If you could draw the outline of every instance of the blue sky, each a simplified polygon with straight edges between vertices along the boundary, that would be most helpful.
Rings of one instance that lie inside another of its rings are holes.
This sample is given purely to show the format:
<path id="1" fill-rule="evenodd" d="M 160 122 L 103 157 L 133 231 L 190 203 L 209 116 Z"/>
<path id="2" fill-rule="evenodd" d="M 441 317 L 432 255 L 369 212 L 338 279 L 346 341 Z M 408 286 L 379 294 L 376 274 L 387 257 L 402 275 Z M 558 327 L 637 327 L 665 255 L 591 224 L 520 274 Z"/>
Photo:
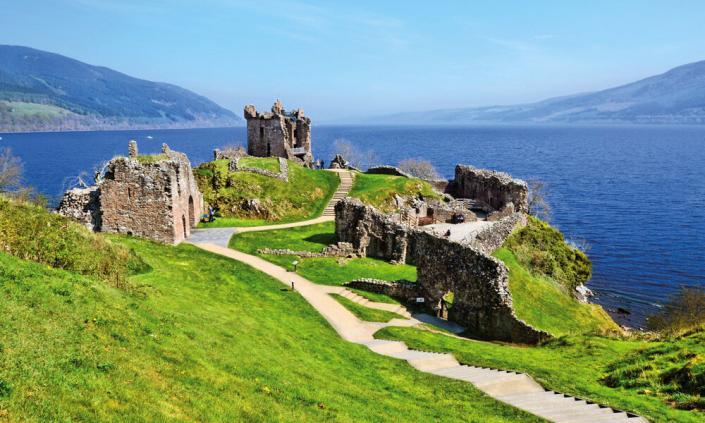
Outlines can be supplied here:
<path id="1" fill-rule="evenodd" d="M 699 1 L 456 1 L 379 1 L 191 0 L 2 0 L 0 19 L 0 43 L 24 45 L 63 54 L 92 64 L 103 65 L 138 77 L 177 84 L 207 96 L 239 114 L 246 103 L 268 108 L 277 96 L 288 108 L 302 107 L 317 121 L 334 121 L 351 117 L 442 108 L 519 103 L 617 85 L 662 72 L 678 65 L 705 59 L 705 2 Z"/>

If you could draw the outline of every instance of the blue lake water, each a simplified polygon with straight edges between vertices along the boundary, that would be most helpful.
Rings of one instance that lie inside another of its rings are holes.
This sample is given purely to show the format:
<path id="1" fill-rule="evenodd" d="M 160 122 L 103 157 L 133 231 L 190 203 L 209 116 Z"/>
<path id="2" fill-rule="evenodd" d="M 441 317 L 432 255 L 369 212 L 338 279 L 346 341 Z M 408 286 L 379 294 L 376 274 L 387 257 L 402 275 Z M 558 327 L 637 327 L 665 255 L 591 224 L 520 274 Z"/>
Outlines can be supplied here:
<path id="1" fill-rule="evenodd" d="M 597 295 L 596 301 L 610 310 L 622 307 L 633 312 L 620 320 L 636 325 L 662 301 L 680 286 L 705 286 L 705 127 L 402 127 L 322 126 L 313 129 L 314 155 L 328 161 L 332 157 L 334 140 L 344 138 L 362 150 L 373 150 L 381 162 L 393 164 L 404 158 L 422 157 L 431 161 L 444 176 L 452 177 L 455 164 L 460 163 L 507 171 L 519 178 L 539 178 L 548 183 L 548 197 L 553 207 L 553 222 L 570 238 L 586 241 L 590 246 L 589 254 L 594 263 L 594 276 L 589 285 Z M 95 165 L 116 155 L 126 154 L 128 139 L 138 139 L 141 153 L 158 152 L 163 141 L 177 150 L 186 152 L 195 164 L 211 159 L 213 148 L 227 144 L 245 144 L 245 128 L 215 129 L 13 134 L 1 134 L 0 146 L 9 146 L 24 161 L 26 182 L 45 194 L 56 197 L 65 189 L 70 178 L 84 171 L 91 172 Z"/>

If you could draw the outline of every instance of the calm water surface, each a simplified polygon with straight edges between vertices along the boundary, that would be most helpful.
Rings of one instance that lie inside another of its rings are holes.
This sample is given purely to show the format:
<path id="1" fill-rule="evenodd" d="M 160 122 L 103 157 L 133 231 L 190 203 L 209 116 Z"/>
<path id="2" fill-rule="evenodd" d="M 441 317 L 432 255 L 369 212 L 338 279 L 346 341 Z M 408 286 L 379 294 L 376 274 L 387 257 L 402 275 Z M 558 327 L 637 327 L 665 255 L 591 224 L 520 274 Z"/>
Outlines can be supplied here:
<path id="1" fill-rule="evenodd" d="M 431 160 L 444 176 L 452 177 L 455 164 L 461 163 L 507 171 L 520 178 L 538 178 L 548 182 L 550 202 L 553 206 L 553 222 L 570 238 L 588 243 L 595 274 L 589 285 L 597 294 L 597 301 L 611 311 L 622 306 L 633 313 L 623 320 L 637 325 L 664 299 L 681 285 L 705 286 L 705 127 L 464 127 L 460 128 L 325 126 L 313 129 L 314 154 L 328 161 L 332 156 L 334 139 L 345 138 L 362 150 L 373 150 L 381 162 L 393 164 L 404 158 L 421 157 Z M 126 152 L 128 139 L 138 139 L 140 152 L 157 153 L 164 141 L 174 149 L 186 152 L 194 163 L 211 160 L 213 148 L 227 144 L 245 144 L 245 128 L 220 129 L 20 134 L 1 134 L 0 146 L 9 146 L 24 161 L 26 182 L 49 196 L 57 196 L 68 186 L 70 178 L 85 170 L 91 173 L 96 164 Z"/>

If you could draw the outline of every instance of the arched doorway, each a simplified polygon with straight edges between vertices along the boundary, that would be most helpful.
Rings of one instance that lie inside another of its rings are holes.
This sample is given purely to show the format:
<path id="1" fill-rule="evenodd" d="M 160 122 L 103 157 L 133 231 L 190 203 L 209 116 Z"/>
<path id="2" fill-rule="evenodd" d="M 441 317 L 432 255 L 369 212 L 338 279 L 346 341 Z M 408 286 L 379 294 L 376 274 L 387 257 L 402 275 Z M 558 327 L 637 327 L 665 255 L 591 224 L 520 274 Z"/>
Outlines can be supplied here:
<path id="1" fill-rule="evenodd" d="M 189 222 L 189 226 L 191 227 L 195 226 L 197 222 L 196 221 L 195 210 L 194 201 L 192 196 L 189 196 L 188 203 Z"/>

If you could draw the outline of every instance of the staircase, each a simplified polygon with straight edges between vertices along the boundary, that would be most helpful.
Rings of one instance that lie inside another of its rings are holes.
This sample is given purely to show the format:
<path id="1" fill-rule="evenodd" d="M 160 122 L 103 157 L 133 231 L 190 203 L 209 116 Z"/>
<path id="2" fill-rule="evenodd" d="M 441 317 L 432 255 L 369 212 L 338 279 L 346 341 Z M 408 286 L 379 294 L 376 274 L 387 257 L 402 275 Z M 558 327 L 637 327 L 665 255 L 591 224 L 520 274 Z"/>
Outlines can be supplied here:
<path id="1" fill-rule="evenodd" d="M 354 176 L 352 172 L 348 171 L 335 171 L 339 176 L 340 180 L 340 184 L 330 201 L 322 213 L 322 217 L 335 217 L 335 205 L 341 200 L 347 197 L 347 195 L 352 187 L 354 180 Z"/>

